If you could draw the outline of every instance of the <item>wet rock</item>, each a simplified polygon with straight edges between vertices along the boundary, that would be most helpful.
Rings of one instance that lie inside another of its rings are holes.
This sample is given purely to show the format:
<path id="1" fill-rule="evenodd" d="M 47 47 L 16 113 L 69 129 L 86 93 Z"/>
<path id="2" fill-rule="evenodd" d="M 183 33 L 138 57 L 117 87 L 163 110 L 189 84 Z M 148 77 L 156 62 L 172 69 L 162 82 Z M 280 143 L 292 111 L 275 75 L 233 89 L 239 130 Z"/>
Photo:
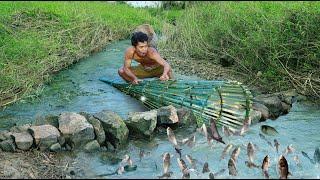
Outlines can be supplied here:
<path id="1" fill-rule="evenodd" d="M 110 142 L 106 142 L 106 146 L 109 151 L 114 151 L 115 149 L 115 148 Z"/>
<path id="2" fill-rule="evenodd" d="M 16 148 L 14 141 L 12 139 L 8 139 L 6 140 L 5 140 L 1 142 L 0 143 L 0 147 L 3 151 L 8 152 L 15 152 Z"/>
<path id="3" fill-rule="evenodd" d="M 8 139 L 12 139 L 11 138 L 12 133 L 6 130 L 5 130 L 1 132 L 0 133 L 0 142 Z"/>
<path id="4" fill-rule="evenodd" d="M 85 152 L 90 152 L 88 153 L 92 152 L 95 152 L 99 150 L 100 150 L 100 145 L 97 140 L 93 140 L 93 141 L 87 143 L 84 147 Z"/>
<path id="5" fill-rule="evenodd" d="M 62 148 L 60 144 L 58 143 L 54 143 L 56 144 L 51 145 L 49 149 L 51 150 L 49 151 L 56 152 L 57 152 L 61 150 Z"/>
<path id="6" fill-rule="evenodd" d="M 100 145 L 104 145 L 106 138 L 106 136 L 104 130 L 100 121 L 100 120 L 97 119 L 91 115 L 87 113 L 81 112 L 82 113 L 78 113 L 85 116 L 89 123 L 93 126 L 95 135 L 96 136 L 95 138 L 98 142 Z"/>
<path id="7" fill-rule="evenodd" d="M 86 143 L 94 139 L 95 136 L 93 126 L 87 121 L 85 117 L 79 114 L 72 112 L 66 112 L 61 114 L 59 117 L 59 129 L 65 138 L 68 142 L 75 145 L 76 146 L 81 146 Z"/>
<path id="8" fill-rule="evenodd" d="M 282 106 L 280 98 L 276 95 L 270 94 L 272 95 L 267 94 L 269 95 L 262 95 L 255 97 L 255 101 L 263 104 L 269 109 L 270 117 L 270 118 L 274 119 L 281 115 L 282 113 Z"/>
<path id="9" fill-rule="evenodd" d="M 25 150 L 29 150 L 33 144 L 33 137 L 27 132 L 23 132 L 21 133 L 14 133 L 12 134 L 12 138 L 13 138 L 18 149 Z"/>
<path id="10" fill-rule="evenodd" d="M 107 141 L 111 142 L 113 146 L 117 148 L 122 146 L 126 144 L 128 137 L 129 131 L 126 125 L 123 120 L 119 115 L 114 112 L 108 110 L 104 110 L 102 111 L 94 114 L 93 116 L 97 119 L 101 121 L 103 129 L 104 129 L 106 136 L 106 141 Z"/>
<path id="11" fill-rule="evenodd" d="M 281 102 L 282 108 L 282 113 L 285 114 L 289 113 L 290 110 L 292 106 L 284 102 Z"/>
<path id="12" fill-rule="evenodd" d="M 260 103 L 256 102 L 254 102 L 252 106 L 252 109 L 257 111 L 261 112 L 261 116 L 260 121 L 264 121 L 268 119 L 270 115 L 269 114 L 269 109 L 264 105 Z"/>
<path id="13" fill-rule="evenodd" d="M 179 121 L 179 126 L 183 126 L 190 127 L 190 125 L 196 125 L 197 123 L 195 115 L 193 113 L 190 109 L 184 108 L 178 108 L 177 111 L 177 113 Z"/>
<path id="14" fill-rule="evenodd" d="M 157 125 L 157 115 L 159 111 L 157 113 L 157 110 L 150 110 L 152 111 L 140 112 L 131 112 L 129 113 L 127 121 L 125 121 L 126 124 L 129 129 L 130 134 L 133 134 L 137 136 L 143 136 L 150 137 L 152 134 Z"/>
<path id="15" fill-rule="evenodd" d="M 10 128 L 10 132 L 15 133 L 27 132 L 28 128 L 32 127 L 31 126 L 30 124 L 24 124 L 26 125 L 18 126 L 14 126 Z"/>
<path id="16" fill-rule="evenodd" d="M 58 130 L 58 129 L 51 125 L 42 125 L 38 126 L 31 126 L 28 130 L 29 133 L 34 137 L 36 146 L 40 148 L 40 150 L 46 150 L 50 148 L 50 146 L 58 142 L 58 138 L 60 137 L 60 133 Z"/>
<path id="17" fill-rule="evenodd" d="M 251 110 L 249 114 L 249 116 L 251 119 L 251 124 L 258 123 L 260 120 L 262 116 L 262 113 L 260 111 L 252 110 Z"/>
<path id="18" fill-rule="evenodd" d="M 59 121 L 58 123 L 59 116 L 50 114 L 48 114 L 48 115 L 40 117 L 37 117 L 34 123 L 35 126 L 44 125 L 48 124 L 53 126 L 57 128 L 59 128 Z"/>
<path id="19" fill-rule="evenodd" d="M 168 125 L 180 122 L 177 114 L 177 110 L 174 106 L 170 105 L 169 106 L 165 106 L 158 109 L 157 110 L 157 122 L 158 126 L 164 125 Z"/>
<path id="20" fill-rule="evenodd" d="M 292 105 L 295 101 L 296 103 L 296 101 L 298 94 L 295 89 L 292 90 L 284 91 L 277 93 L 274 94 L 277 95 L 278 95 L 279 99 L 283 102 L 289 105 Z"/>

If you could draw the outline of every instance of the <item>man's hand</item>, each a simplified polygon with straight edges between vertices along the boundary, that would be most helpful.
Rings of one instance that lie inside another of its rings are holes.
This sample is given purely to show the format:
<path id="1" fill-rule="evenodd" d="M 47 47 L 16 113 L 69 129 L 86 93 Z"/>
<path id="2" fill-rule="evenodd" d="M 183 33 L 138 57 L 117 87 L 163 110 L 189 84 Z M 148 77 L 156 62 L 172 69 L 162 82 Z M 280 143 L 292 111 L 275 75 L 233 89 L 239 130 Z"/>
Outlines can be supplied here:
<path id="1" fill-rule="evenodd" d="M 159 79 L 162 81 L 164 81 L 169 80 L 169 76 L 167 74 L 163 74 Z"/>
<path id="2" fill-rule="evenodd" d="M 142 82 L 142 80 L 138 79 L 134 79 L 132 82 L 132 84 L 136 85 L 140 83 L 138 82 Z"/>

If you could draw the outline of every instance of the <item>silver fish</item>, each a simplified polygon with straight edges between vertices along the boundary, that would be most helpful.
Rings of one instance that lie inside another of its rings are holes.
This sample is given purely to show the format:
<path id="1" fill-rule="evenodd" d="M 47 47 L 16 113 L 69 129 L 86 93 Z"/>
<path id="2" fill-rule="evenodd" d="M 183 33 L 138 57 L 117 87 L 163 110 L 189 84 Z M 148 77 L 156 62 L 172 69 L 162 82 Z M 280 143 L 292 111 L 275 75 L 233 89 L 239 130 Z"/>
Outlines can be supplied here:
<path id="1" fill-rule="evenodd" d="M 220 159 L 224 159 L 224 158 L 229 151 L 230 151 L 233 146 L 232 144 L 228 144 L 224 149 L 221 155 Z"/>
<path id="2" fill-rule="evenodd" d="M 315 150 L 314 154 L 313 159 L 315 163 L 319 163 L 320 165 L 320 149 L 318 146 Z"/>
<path id="3" fill-rule="evenodd" d="M 241 150 L 239 146 L 237 147 L 233 150 L 233 151 L 231 155 L 231 158 L 236 162 Z"/>
<path id="4" fill-rule="evenodd" d="M 133 163 L 129 155 L 126 154 L 123 159 L 122 158 L 121 164 L 128 164 L 130 166 L 134 165 L 133 164 Z"/>
<path id="5" fill-rule="evenodd" d="M 312 164 L 315 164 L 315 161 L 309 157 L 307 153 L 303 151 L 301 151 L 302 155 L 307 158 L 309 159 Z"/>
<path id="6" fill-rule="evenodd" d="M 263 159 L 263 160 L 261 168 L 263 173 L 266 178 L 269 178 L 268 170 L 270 165 L 270 159 L 268 155 Z"/>
<path id="7" fill-rule="evenodd" d="M 187 153 L 186 158 L 189 163 L 190 163 L 192 168 L 195 169 L 196 169 L 196 164 L 197 160 L 192 158 L 190 154 L 189 156 Z"/>
<path id="8" fill-rule="evenodd" d="M 232 133 L 227 126 L 222 126 L 222 131 L 225 136 L 227 136 L 227 137 L 232 135 Z"/>
<path id="9" fill-rule="evenodd" d="M 170 127 L 167 127 L 167 135 L 170 142 L 176 147 L 178 146 L 178 145 L 175 135 L 173 131 Z"/>
<path id="10" fill-rule="evenodd" d="M 177 161 L 180 169 L 183 174 L 182 179 L 189 179 L 190 177 L 190 173 L 189 169 L 188 169 L 186 164 L 184 160 L 180 158 L 177 158 Z"/>
<path id="11" fill-rule="evenodd" d="M 276 150 L 278 154 L 280 144 L 279 143 L 275 138 L 274 140 L 274 145 L 276 149 Z"/>
<path id="12" fill-rule="evenodd" d="M 166 178 L 167 179 L 171 177 L 173 173 L 172 171 L 168 172 L 163 174 L 164 175 L 158 176 L 159 179 L 163 179 Z"/>
<path id="13" fill-rule="evenodd" d="M 210 172 L 208 162 L 205 162 L 203 168 L 202 173 L 205 173 Z"/>
<path id="14" fill-rule="evenodd" d="M 195 134 L 194 134 L 190 137 L 182 140 L 182 141 L 183 146 L 184 144 L 188 144 L 186 145 L 191 148 L 192 147 L 195 145 Z"/>
<path id="15" fill-rule="evenodd" d="M 292 153 L 296 150 L 292 147 L 292 144 L 291 144 L 287 146 L 284 152 L 285 155 L 291 153 Z"/>
<path id="16" fill-rule="evenodd" d="M 211 119 L 210 128 L 211 134 L 210 132 L 210 137 L 215 140 L 224 144 L 226 143 L 223 141 L 221 136 L 220 135 L 216 126 L 215 120 Z"/>
<path id="17" fill-rule="evenodd" d="M 228 162 L 229 175 L 236 176 L 237 174 L 236 164 L 234 160 L 231 158 L 230 158 Z"/>
<path id="18" fill-rule="evenodd" d="M 171 158 L 169 153 L 165 153 L 163 156 L 163 172 L 164 174 L 168 173 L 169 168 L 170 166 L 170 162 Z"/>
<path id="19" fill-rule="evenodd" d="M 283 179 L 287 179 L 288 177 L 288 175 L 292 174 L 289 171 L 289 169 L 287 161 L 283 155 L 281 155 L 278 162 L 278 166 L 280 177 L 278 178 Z"/>
<path id="20" fill-rule="evenodd" d="M 276 129 L 270 126 L 266 125 L 262 125 L 261 127 L 261 131 L 265 134 L 270 135 L 274 135 L 279 134 Z"/>
<path id="21" fill-rule="evenodd" d="M 255 149 L 252 143 L 250 141 L 247 146 L 247 153 L 249 160 L 249 162 L 253 162 L 254 160 L 253 161 L 255 153 Z"/>
<path id="22" fill-rule="evenodd" d="M 215 177 L 213 173 L 211 171 L 209 174 L 209 179 L 215 179 Z"/>

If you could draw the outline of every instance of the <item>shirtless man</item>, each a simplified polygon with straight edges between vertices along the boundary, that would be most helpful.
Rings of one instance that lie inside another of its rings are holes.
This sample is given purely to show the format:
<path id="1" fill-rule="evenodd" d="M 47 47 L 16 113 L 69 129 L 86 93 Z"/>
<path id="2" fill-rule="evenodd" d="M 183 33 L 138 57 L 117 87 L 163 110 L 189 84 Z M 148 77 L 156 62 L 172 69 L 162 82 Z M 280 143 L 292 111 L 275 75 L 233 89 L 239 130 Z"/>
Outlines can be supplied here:
<path id="1" fill-rule="evenodd" d="M 128 82 L 130 82 L 133 84 L 137 84 L 142 80 L 140 79 L 146 78 L 159 77 L 160 80 L 165 81 L 173 78 L 172 71 L 170 66 L 160 55 L 155 48 L 148 46 L 148 37 L 145 33 L 141 32 L 137 32 L 132 35 L 131 42 L 132 46 L 128 48 L 125 52 L 124 59 L 124 66 L 119 69 L 118 72 L 121 77 Z M 132 59 L 140 63 L 138 66 L 131 66 Z"/>

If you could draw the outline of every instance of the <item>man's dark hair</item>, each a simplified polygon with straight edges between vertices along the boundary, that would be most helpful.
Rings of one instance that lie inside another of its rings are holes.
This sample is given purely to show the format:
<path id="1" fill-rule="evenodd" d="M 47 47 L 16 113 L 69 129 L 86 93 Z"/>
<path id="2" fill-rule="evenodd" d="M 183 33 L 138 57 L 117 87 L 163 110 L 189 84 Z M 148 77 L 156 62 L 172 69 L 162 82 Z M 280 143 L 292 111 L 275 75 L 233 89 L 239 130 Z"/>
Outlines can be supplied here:
<path id="1" fill-rule="evenodd" d="M 131 38 L 131 43 L 134 47 L 135 46 L 139 43 L 137 42 L 143 42 L 148 41 L 148 37 L 147 34 L 144 33 L 139 31 L 140 32 L 137 32 L 133 33 L 133 34 Z"/>

